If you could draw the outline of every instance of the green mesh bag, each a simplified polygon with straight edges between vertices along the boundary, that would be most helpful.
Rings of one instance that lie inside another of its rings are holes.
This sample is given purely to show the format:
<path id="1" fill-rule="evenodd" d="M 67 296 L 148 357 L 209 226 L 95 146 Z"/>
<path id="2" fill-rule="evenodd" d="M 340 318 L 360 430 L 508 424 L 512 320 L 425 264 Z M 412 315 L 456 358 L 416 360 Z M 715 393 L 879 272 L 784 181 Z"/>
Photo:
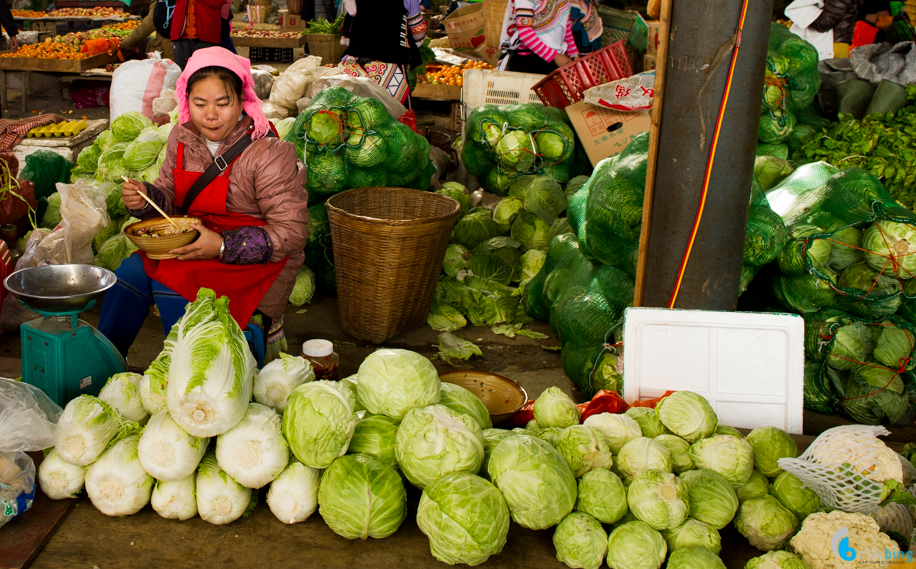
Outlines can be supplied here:
<path id="1" fill-rule="evenodd" d="M 586 206 L 588 197 L 588 185 L 581 188 L 578 192 L 569 199 L 567 207 L 567 219 L 574 232 L 578 235 L 579 230 L 584 222 Z"/>
<path id="2" fill-rule="evenodd" d="M 845 234 L 850 227 L 864 231 L 877 222 L 889 222 L 916 229 L 916 215 L 896 203 L 874 176 L 858 168 L 839 170 L 824 163 L 804 165 L 766 194 L 771 204 L 778 204 L 776 211 L 789 228 L 805 227 L 805 231 L 786 245 L 780 259 L 780 269 L 789 276 L 776 277 L 773 292 L 785 307 L 805 313 L 833 304 L 859 317 L 874 320 L 890 316 L 908 300 L 913 298 L 906 285 L 912 278 L 912 271 L 905 269 L 910 253 L 898 253 L 896 248 L 909 242 L 890 239 L 883 254 L 888 260 L 888 268 L 883 272 L 863 266 L 860 262 L 834 270 L 829 266 L 838 253 L 855 254 L 869 251 L 866 243 L 850 242 Z M 816 261 L 812 252 L 825 248 L 818 245 L 828 245 L 831 259 L 826 264 Z M 832 292 L 834 298 L 829 304 L 824 304 Z"/>
<path id="3" fill-rule="evenodd" d="M 25 165 L 19 176 L 20 179 L 33 181 L 35 197 L 39 200 L 44 199 L 56 192 L 56 183 L 68 183 L 70 179 L 70 172 L 75 165 L 59 154 L 46 150 L 39 150 L 24 157 Z"/>
<path id="4" fill-rule="evenodd" d="M 309 218 L 307 247 L 318 249 L 326 248 L 331 246 L 331 237 L 328 213 L 325 204 L 320 204 L 308 207 Z"/>
<path id="5" fill-rule="evenodd" d="M 812 45 L 790 32 L 784 26 L 772 22 L 767 57 L 767 65 L 758 136 L 760 141 L 769 144 L 778 144 L 787 141 L 796 125 L 797 119 L 794 113 L 810 107 L 816 96 L 821 83 L 821 76 L 817 69 L 818 52 Z"/>

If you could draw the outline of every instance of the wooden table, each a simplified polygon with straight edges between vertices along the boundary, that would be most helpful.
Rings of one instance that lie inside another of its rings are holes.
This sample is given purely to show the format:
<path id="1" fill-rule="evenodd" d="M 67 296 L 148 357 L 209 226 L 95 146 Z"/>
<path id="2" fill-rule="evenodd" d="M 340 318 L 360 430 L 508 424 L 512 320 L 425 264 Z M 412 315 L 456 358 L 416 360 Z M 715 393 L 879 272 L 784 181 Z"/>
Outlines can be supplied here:
<path id="1" fill-rule="evenodd" d="M 460 130 L 461 108 L 460 100 L 462 87 L 437 84 L 423 83 L 417 83 L 416 87 L 411 91 L 411 96 L 418 99 L 442 101 L 447 101 L 451 102 L 450 130 Z"/>
<path id="2" fill-rule="evenodd" d="M 258 38 L 242 36 L 233 36 L 229 36 L 235 46 L 240 47 L 273 48 L 291 48 L 293 49 L 305 46 L 306 41 L 305 35 L 301 35 L 296 38 Z"/>
<path id="3" fill-rule="evenodd" d="M 81 74 L 95 68 L 102 67 L 116 59 L 106 53 L 79 60 L 69 60 L 26 58 L 0 58 L 0 108 L 6 109 L 8 104 L 6 76 L 8 72 L 23 72 L 23 83 L 22 112 L 26 112 L 26 99 L 29 92 L 30 72 L 61 73 L 77 73 Z"/>
<path id="4" fill-rule="evenodd" d="M 75 17 L 53 16 L 45 16 L 40 18 L 34 17 L 14 17 L 14 20 L 19 21 L 40 21 L 42 22 L 47 21 L 88 22 L 124 22 L 134 20 L 140 20 L 139 16 L 130 16 L 126 18 L 113 16 L 107 17 Z"/>

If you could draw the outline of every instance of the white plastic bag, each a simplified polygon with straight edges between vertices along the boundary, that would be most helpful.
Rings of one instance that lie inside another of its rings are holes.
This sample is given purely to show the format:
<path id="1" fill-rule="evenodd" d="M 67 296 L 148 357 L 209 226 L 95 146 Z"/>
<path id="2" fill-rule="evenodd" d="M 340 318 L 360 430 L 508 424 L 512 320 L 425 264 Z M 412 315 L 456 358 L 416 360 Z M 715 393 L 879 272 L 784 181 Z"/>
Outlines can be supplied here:
<path id="1" fill-rule="evenodd" d="M 120 115 L 130 111 L 138 111 L 150 119 L 154 116 L 153 101 L 161 96 L 168 89 L 174 89 L 181 72 L 181 68 L 171 60 L 160 58 L 157 54 L 153 54 L 149 59 L 127 61 L 116 69 L 112 78 L 110 101 L 110 120 L 114 121 Z"/>
<path id="2" fill-rule="evenodd" d="M 650 71 L 587 89 L 583 94 L 585 101 L 591 104 L 625 112 L 651 110 L 654 98 L 655 71 Z"/>
<path id="3" fill-rule="evenodd" d="M 29 247 L 32 237 L 39 232 L 34 232 L 27 244 L 25 252 L 16 265 L 17 270 L 29 267 L 70 263 L 83 264 L 93 264 L 94 257 L 91 244 L 101 227 L 106 227 L 111 222 L 106 210 L 105 193 L 86 179 L 79 179 L 73 184 L 58 183 L 56 187 L 61 196 L 61 223 L 49 234 L 38 242 L 33 248 Z"/>
<path id="4" fill-rule="evenodd" d="M 269 120 L 281 120 L 286 118 L 289 116 L 289 112 L 285 107 L 281 107 L 270 101 L 262 102 L 261 109 L 265 116 Z"/>
<path id="5" fill-rule="evenodd" d="M 256 69 L 251 69 L 256 96 L 263 101 L 267 100 L 271 92 L 273 86 L 277 79 L 270 72 Z"/>
<path id="6" fill-rule="evenodd" d="M 169 88 L 163 90 L 160 96 L 153 100 L 152 107 L 152 111 L 154 115 L 166 115 L 173 111 L 177 106 L 177 102 L 174 89 Z"/>
<path id="7" fill-rule="evenodd" d="M 54 433 L 58 420 L 63 410 L 38 388 L 21 382 L 0 378 L 0 452 L 29 451 L 39 451 L 54 445 Z"/>
<path id="8" fill-rule="evenodd" d="M 309 56 L 297 61 L 281 74 L 274 84 L 269 97 L 270 101 L 281 107 L 291 110 L 296 109 L 296 101 L 301 98 L 306 87 L 311 81 L 327 73 L 326 68 L 320 68 L 321 58 L 317 56 Z"/>
<path id="9" fill-rule="evenodd" d="M 0 452 L 0 527 L 26 511 L 32 504 L 36 487 L 35 480 L 36 469 L 31 458 L 22 451 L 15 452 Z"/>

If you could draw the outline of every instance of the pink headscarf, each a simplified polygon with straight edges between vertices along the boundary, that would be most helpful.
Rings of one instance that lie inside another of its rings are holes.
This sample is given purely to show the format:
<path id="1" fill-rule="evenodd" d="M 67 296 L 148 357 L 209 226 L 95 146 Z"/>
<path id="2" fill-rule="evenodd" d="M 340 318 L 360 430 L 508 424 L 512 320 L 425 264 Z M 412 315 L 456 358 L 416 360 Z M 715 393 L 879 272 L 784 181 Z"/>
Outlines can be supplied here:
<path id="1" fill-rule="evenodd" d="M 211 47 L 195 51 L 188 62 L 176 85 L 176 97 L 178 104 L 178 112 L 179 122 L 183 124 L 191 120 L 190 117 L 187 87 L 188 79 L 197 71 L 203 68 L 213 66 L 222 67 L 234 73 L 242 80 L 243 86 L 242 99 L 244 112 L 254 120 L 253 140 L 266 136 L 269 130 L 269 123 L 261 109 L 261 102 L 255 92 L 251 70 L 250 60 L 236 55 L 221 47 Z"/>

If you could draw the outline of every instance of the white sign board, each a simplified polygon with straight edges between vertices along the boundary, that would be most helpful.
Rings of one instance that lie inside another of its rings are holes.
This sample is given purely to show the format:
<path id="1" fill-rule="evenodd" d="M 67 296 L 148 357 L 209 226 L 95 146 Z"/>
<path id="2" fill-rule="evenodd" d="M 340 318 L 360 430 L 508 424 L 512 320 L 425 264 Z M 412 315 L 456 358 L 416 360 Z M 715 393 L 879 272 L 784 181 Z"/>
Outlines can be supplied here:
<path id="1" fill-rule="evenodd" d="M 716 411 L 721 424 L 740 428 L 777 427 L 794 434 L 802 434 L 803 424 L 804 348 L 804 320 L 797 315 L 686 310 L 670 310 L 655 308 L 628 308 L 625 313 L 624 346 L 624 399 L 629 402 L 661 396 L 667 390 L 676 391 L 689 390 L 705 397 Z"/>

